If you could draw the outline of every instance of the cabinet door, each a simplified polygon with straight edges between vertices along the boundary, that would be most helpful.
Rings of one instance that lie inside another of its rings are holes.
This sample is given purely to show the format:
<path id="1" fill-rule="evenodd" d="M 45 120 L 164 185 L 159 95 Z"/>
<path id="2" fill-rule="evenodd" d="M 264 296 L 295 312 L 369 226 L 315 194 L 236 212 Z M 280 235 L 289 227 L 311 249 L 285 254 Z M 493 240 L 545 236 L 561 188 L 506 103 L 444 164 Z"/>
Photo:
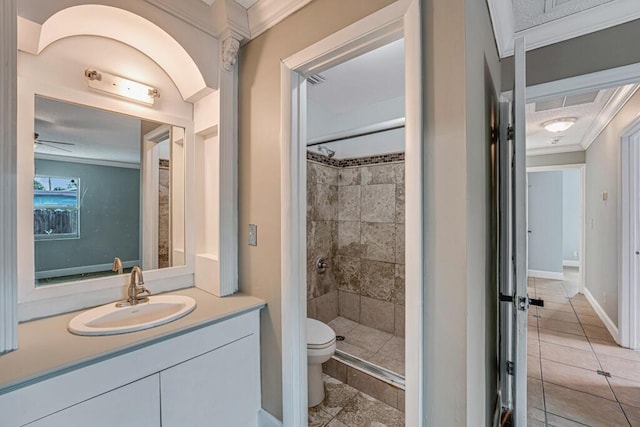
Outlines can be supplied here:
<path id="1" fill-rule="evenodd" d="M 257 426 L 257 413 L 260 408 L 260 386 L 259 343 L 256 335 L 251 335 L 161 372 L 161 407 L 163 427 L 205 426 L 236 427 Z"/>
<path id="2" fill-rule="evenodd" d="M 29 427 L 84 427 L 88 426 L 95 427 L 121 427 L 160 426 L 159 374 L 155 374 L 122 387 L 92 398 L 28 424 Z"/>

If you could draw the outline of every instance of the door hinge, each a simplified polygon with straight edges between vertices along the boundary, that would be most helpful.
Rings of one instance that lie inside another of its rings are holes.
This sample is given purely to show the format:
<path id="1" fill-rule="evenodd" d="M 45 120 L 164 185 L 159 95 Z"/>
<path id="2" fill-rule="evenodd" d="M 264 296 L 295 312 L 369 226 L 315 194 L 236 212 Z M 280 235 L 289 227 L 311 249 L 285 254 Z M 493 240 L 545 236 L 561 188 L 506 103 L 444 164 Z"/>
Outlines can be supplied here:
<path id="1" fill-rule="evenodd" d="M 514 301 L 514 297 L 510 295 L 503 294 L 501 293 L 499 298 L 500 302 L 512 302 Z"/>
<path id="2" fill-rule="evenodd" d="M 544 307 L 544 300 L 537 298 L 529 298 L 529 301 L 530 305 L 541 307 Z"/>
<path id="3" fill-rule="evenodd" d="M 518 297 L 518 309 L 522 311 L 526 311 L 529 307 L 529 300 L 528 296 L 524 297 Z"/>
<path id="4" fill-rule="evenodd" d="M 514 127 L 513 125 L 509 125 L 507 129 L 507 136 L 508 140 L 509 140 L 513 141 L 515 133 Z"/>
<path id="5" fill-rule="evenodd" d="M 513 376 L 515 371 L 515 367 L 513 362 L 509 361 L 508 360 L 506 365 L 507 374 Z"/>

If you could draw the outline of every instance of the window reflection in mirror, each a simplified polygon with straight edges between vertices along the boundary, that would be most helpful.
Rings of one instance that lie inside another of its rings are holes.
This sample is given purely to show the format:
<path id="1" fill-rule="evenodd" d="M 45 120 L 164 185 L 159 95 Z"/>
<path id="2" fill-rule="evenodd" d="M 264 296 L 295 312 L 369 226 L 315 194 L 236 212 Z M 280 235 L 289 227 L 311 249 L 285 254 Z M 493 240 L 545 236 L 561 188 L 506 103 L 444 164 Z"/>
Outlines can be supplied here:
<path id="1" fill-rule="evenodd" d="M 114 259 L 120 257 L 126 274 L 136 265 L 148 270 L 184 265 L 184 182 L 183 129 L 160 123 L 36 96 L 35 109 L 34 159 L 35 166 L 33 207 L 36 287 L 118 274 L 112 270 Z"/>

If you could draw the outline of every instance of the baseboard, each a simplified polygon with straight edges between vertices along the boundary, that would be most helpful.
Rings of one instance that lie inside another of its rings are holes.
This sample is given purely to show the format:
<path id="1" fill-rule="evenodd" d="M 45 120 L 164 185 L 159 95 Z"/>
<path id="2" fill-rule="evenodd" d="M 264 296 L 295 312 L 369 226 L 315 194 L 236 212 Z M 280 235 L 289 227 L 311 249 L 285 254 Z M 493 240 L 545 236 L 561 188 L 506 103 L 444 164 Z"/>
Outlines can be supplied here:
<path id="1" fill-rule="evenodd" d="M 283 423 L 267 411 L 261 408 L 258 412 L 258 427 L 283 427 Z"/>
<path id="2" fill-rule="evenodd" d="M 579 268 L 580 266 L 580 261 L 578 260 L 563 260 L 563 266 L 566 267 L 574 267 Z"/>
<path id="3" fill-rule="evenodd" d="M 584 294 L 587 299 L 609 332 L 616 342 L 616 343 L 620 344 L 619 332 L 617 327 L 614 323 L 609 317 L 604 310 L 586 287 L 584 289 Z"/>
<path id="4" fill-rule="evenodd" d="M 529 269 L 528 272 L 528 277 L 533 277 L 542 279 L 559 280 L 564 280 L 564 273 L 562 272 L 553 272 L 549 271 L 533 270 Z"/>

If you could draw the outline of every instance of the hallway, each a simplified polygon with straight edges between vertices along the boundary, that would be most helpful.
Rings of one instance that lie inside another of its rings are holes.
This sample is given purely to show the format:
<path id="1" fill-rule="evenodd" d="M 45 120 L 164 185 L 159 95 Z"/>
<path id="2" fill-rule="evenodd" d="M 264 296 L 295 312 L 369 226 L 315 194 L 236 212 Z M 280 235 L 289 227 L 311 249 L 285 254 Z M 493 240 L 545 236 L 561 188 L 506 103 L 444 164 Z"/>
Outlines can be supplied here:
<path id="1" fill-rule="evenodd" d="M 640 426 L 640 352 L 619 348 L 585 297 L 578 293 L 578 269 L 566 268 L 564 281 L 529 278 L 529 295 L 545 300 L 545 308 L 530 307 L 529 315 L 528 346 L 528 426 Z"/>

